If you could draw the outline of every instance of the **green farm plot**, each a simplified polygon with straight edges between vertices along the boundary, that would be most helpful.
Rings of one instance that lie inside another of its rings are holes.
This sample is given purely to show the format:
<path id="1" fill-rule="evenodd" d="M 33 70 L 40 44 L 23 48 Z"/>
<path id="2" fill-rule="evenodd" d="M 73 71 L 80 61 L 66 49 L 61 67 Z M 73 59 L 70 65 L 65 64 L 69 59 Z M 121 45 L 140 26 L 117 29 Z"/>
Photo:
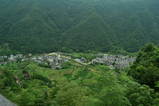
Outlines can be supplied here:
<path id="1" fill-rule="evenodd" d="M 67 70 L 63 71 L 63 76 L 64 76 L 69 80 L 76 80 L 80 78 L 85 78 L 87 75 L 88 77 L 89 71 L 83 71 L 83 69 L 74 69 L 71 71 L 67 71 L 69 70 L 65 71 Z"/>
<path id="2" fill-rule="evenodd" d="M 73 74 L 66 74 L 68 73 L 64 74 L 64 78 L 65 77 L 69 80 L 73 80 L 74 78 L 73 79 Z"/>
<path id="3" fill-rule="evenodd" d="M 86 71 L 78 71 L 78 74 L 74 76 L 76 80 L 77 79 L 80 77 L 83 77 L 81 78 L 88 76 L 86 75 L 90 72 Z"/>
<path id="4" fill-rule="evenodd" d="M 77 79 L 76 82 L 79 86 L 82 82 L 82 80 L 81 79 Z"/>
<path id="5" fill-rule="evenodd" d="M 92 79 L 84 79 L 83 82 L 85 84 L 92 84 Z"/>
<path id="6" fill-rule="evenodd" d="M 87 78 L 91 78 L 95 75 L 91 72 L 89 72 L 86 77 Z"/>
<path id="7" fill-rule="evenodd" d="M 109 69 L 109 68 L 106 64 L 100 65 L 102 64 L 97 64 L 93 66 L 93 70 L 94 69 L 98 71 L 108 71 Z M 92 66 L 91 65 L 91 67 L 92 67 Z"/>
<path id="8" fill-rule="evenodd" d="M 76 80 L 77 85 L 78 84 L 83 84 L 81 85 L 85 84 L 83 85 L 91 84 L 97 81 L 95 80 L 94 79 L 94 74 L 90 71 L 79 71 L 79 73 L 78 74 L 74 76 Z"/>
<path id="9" fill-rule="evenodd" d="M 9 70 L 12 70 L 14 74 L 18 76 L 22 76 L 23 79 L 24 74 L 23 76 L 23 71 L 24 71 L 28 72 L 31 77 L 32 75 L 33 77 L 34 73 L 38 73 L 38 74 L 53 80 L 54 79 L 56 79 L 62 77 L 66 77 L 68 81 L 73 80 L 75 80 L 77 84 L 93 83 L 92 82 L 92 78 L 94 78 L 94 74 L 98 74 L 96 72 L 92 72 L 88 67 L 90 66 L 85 66 L 81 65 L 73 60 L 69 61 L 71 62 L 67 62 L 70 63 L 69 66 L 69 67 L 62 69 L 54 70 L 37 65 L 37 63 L 33 62 L 29 62 L 13 63 L 9 64 L 6 66 L 0 66 L 3 67 L 9 67 Z"/>
<path id="10" fill-rule="evenodd" d="M 23 76 L 23 71 L 25 71 L 29 73 L 31 75 L 35 73 L 37 73 L 43 76 L 48 77 L 54 76 L 57 75 L 56 71 L 55 71 L 51 69 L 46 68 L 38 66 L 36 63 L 32 62 L 28 63 L 29 62 L 24 62 L 22 63 L 13 63 L 6 65 L 8 66 L 2 66 L 5 67 L 10 67 L 8 69 L 13 71 L 14 74 L 19 76 Z"/>

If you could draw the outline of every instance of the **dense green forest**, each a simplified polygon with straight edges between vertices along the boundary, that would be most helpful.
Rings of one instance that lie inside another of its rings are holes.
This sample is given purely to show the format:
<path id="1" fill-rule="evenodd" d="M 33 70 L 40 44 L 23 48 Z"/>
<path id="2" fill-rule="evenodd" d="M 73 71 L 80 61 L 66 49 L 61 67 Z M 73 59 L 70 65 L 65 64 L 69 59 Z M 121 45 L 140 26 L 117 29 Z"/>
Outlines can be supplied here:
<path id="1" fill-rule="evenodd" d="M 0 45 L 8 43 L 10 49 L 25 53 L 25 52 L 40 53 L 56 51 L 75 52 L 82 52 L 99 51 L 104 52 L 113 51 L 111 52 L 117 51 L 138 52 L 139 48 L 147 43 L 152 42 L 157 45 L 159 37 L 159 6 L 159 1 L 155 0 L 91 0 L 0 0 Z"/>
<path id="2" fill-rule="evenodd" d="M 139 51 L 135 62 L 128 67 L 122 70 L 116 69 L 110 69 L 107 65 L 103 64 L 93 64 L 83 65 L 71 60 L 62 64 L 63 69 L 54 70 L 40 66 L 33 62 L 29 61 L 27 62 L 11 63 L 7 65 L 0 66 L 0 93 L 15 103 L 19 106 L 159 106 L 159 66 L 158 62 L 159 56 L 159 47 L 154 46 L 151 42 L 143 47 Z M 79 58 L 84 56 L 88 58 L 95 58 L 87 54 L 78 55 Z"/>

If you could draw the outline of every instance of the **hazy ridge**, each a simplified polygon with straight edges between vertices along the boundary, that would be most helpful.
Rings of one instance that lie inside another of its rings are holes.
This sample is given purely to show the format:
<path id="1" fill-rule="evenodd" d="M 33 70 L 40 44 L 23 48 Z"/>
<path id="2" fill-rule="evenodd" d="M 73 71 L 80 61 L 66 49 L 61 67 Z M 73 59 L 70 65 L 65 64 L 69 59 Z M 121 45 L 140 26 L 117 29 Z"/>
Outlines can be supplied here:
<path id="1" fill-rule="evenodd" d="M 140 47 L 149 42 L 158 43 L 159 35 L 159 12 L 158 14 L 159 8 L 158 9 L 159 1 L 141 0 L 90 0 L 85 1 L 83 0 L 58 0 L 60 1 L 52 0 L 14 0 L 15 1 L 9 0 L 0 0 L 0 39 L 1 44 L 5 43 L 9 43 L 11 48 L 20 51 L 22 50 L 26 52 L 42 52 L 61 51 L 65 51 L 69 52 L 73 51 L 80 52 L 95 51 L 99 51 L 106 52 L 117 48 L 125 50 L 129 52 L 133 52 L 137 51 Z"/>

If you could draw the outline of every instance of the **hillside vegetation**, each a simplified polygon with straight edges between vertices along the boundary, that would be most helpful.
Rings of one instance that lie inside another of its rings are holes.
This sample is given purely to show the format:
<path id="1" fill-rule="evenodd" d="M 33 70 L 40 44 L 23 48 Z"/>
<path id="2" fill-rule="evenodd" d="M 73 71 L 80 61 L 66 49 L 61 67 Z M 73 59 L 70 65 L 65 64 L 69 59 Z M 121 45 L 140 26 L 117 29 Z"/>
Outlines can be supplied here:
<path id="1" fill-rule="evenodd" d="M 158 63 L 159 53 L 159 48 L 150 43 L 143 47 L 139 51 L 135 62 L 128 67 L 124 69 L 111 69 L 105 64 L 96 63 L 94 64 L 82 64 L 72 59 L 62 64 L 63 69 L 53 69 L 47 68 L 32 61 L 20 62 L 16 63 L 12 63 L 5 65 L 0 66 L 0 93 L 15 103 L 19 106 L 159 106 L 159 67 Z M 74 57 L 81 57 L 94 58 L 95 55 L 89 54 L 84 54 L 65 54 Z"/>
<path id="2" fill-rule="evenodd" d="M 138 51 L 140 47 L 149 42 L 154 42 L 152 43 L 157 44 L 159 37 L 159 6 L 159 1 L 155 0 L 151 1 L 152 0 L 6 0 L 0 0 L 0 45 L 5 43 L 9 43 L 10 49 L 22 52 L 27 52 L 38 53 L 55 51 L 76 52 L 83 52 L 98 51 L 107 52 L 118 48 L 118 50 L 125 50 L 128 52 L 134 52 Z"/>

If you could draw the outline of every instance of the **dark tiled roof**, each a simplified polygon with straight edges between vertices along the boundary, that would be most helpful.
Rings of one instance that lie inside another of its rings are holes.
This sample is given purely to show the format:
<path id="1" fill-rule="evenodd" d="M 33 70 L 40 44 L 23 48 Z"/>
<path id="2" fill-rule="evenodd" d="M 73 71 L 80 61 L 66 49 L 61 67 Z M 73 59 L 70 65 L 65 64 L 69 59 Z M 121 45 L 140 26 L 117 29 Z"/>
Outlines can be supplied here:
<path id="1" fill-rule="evenodd" d="M 16 105 L 10 101 L 2 95 L 0 93 L 0 106 L 18 106 Z"/>

